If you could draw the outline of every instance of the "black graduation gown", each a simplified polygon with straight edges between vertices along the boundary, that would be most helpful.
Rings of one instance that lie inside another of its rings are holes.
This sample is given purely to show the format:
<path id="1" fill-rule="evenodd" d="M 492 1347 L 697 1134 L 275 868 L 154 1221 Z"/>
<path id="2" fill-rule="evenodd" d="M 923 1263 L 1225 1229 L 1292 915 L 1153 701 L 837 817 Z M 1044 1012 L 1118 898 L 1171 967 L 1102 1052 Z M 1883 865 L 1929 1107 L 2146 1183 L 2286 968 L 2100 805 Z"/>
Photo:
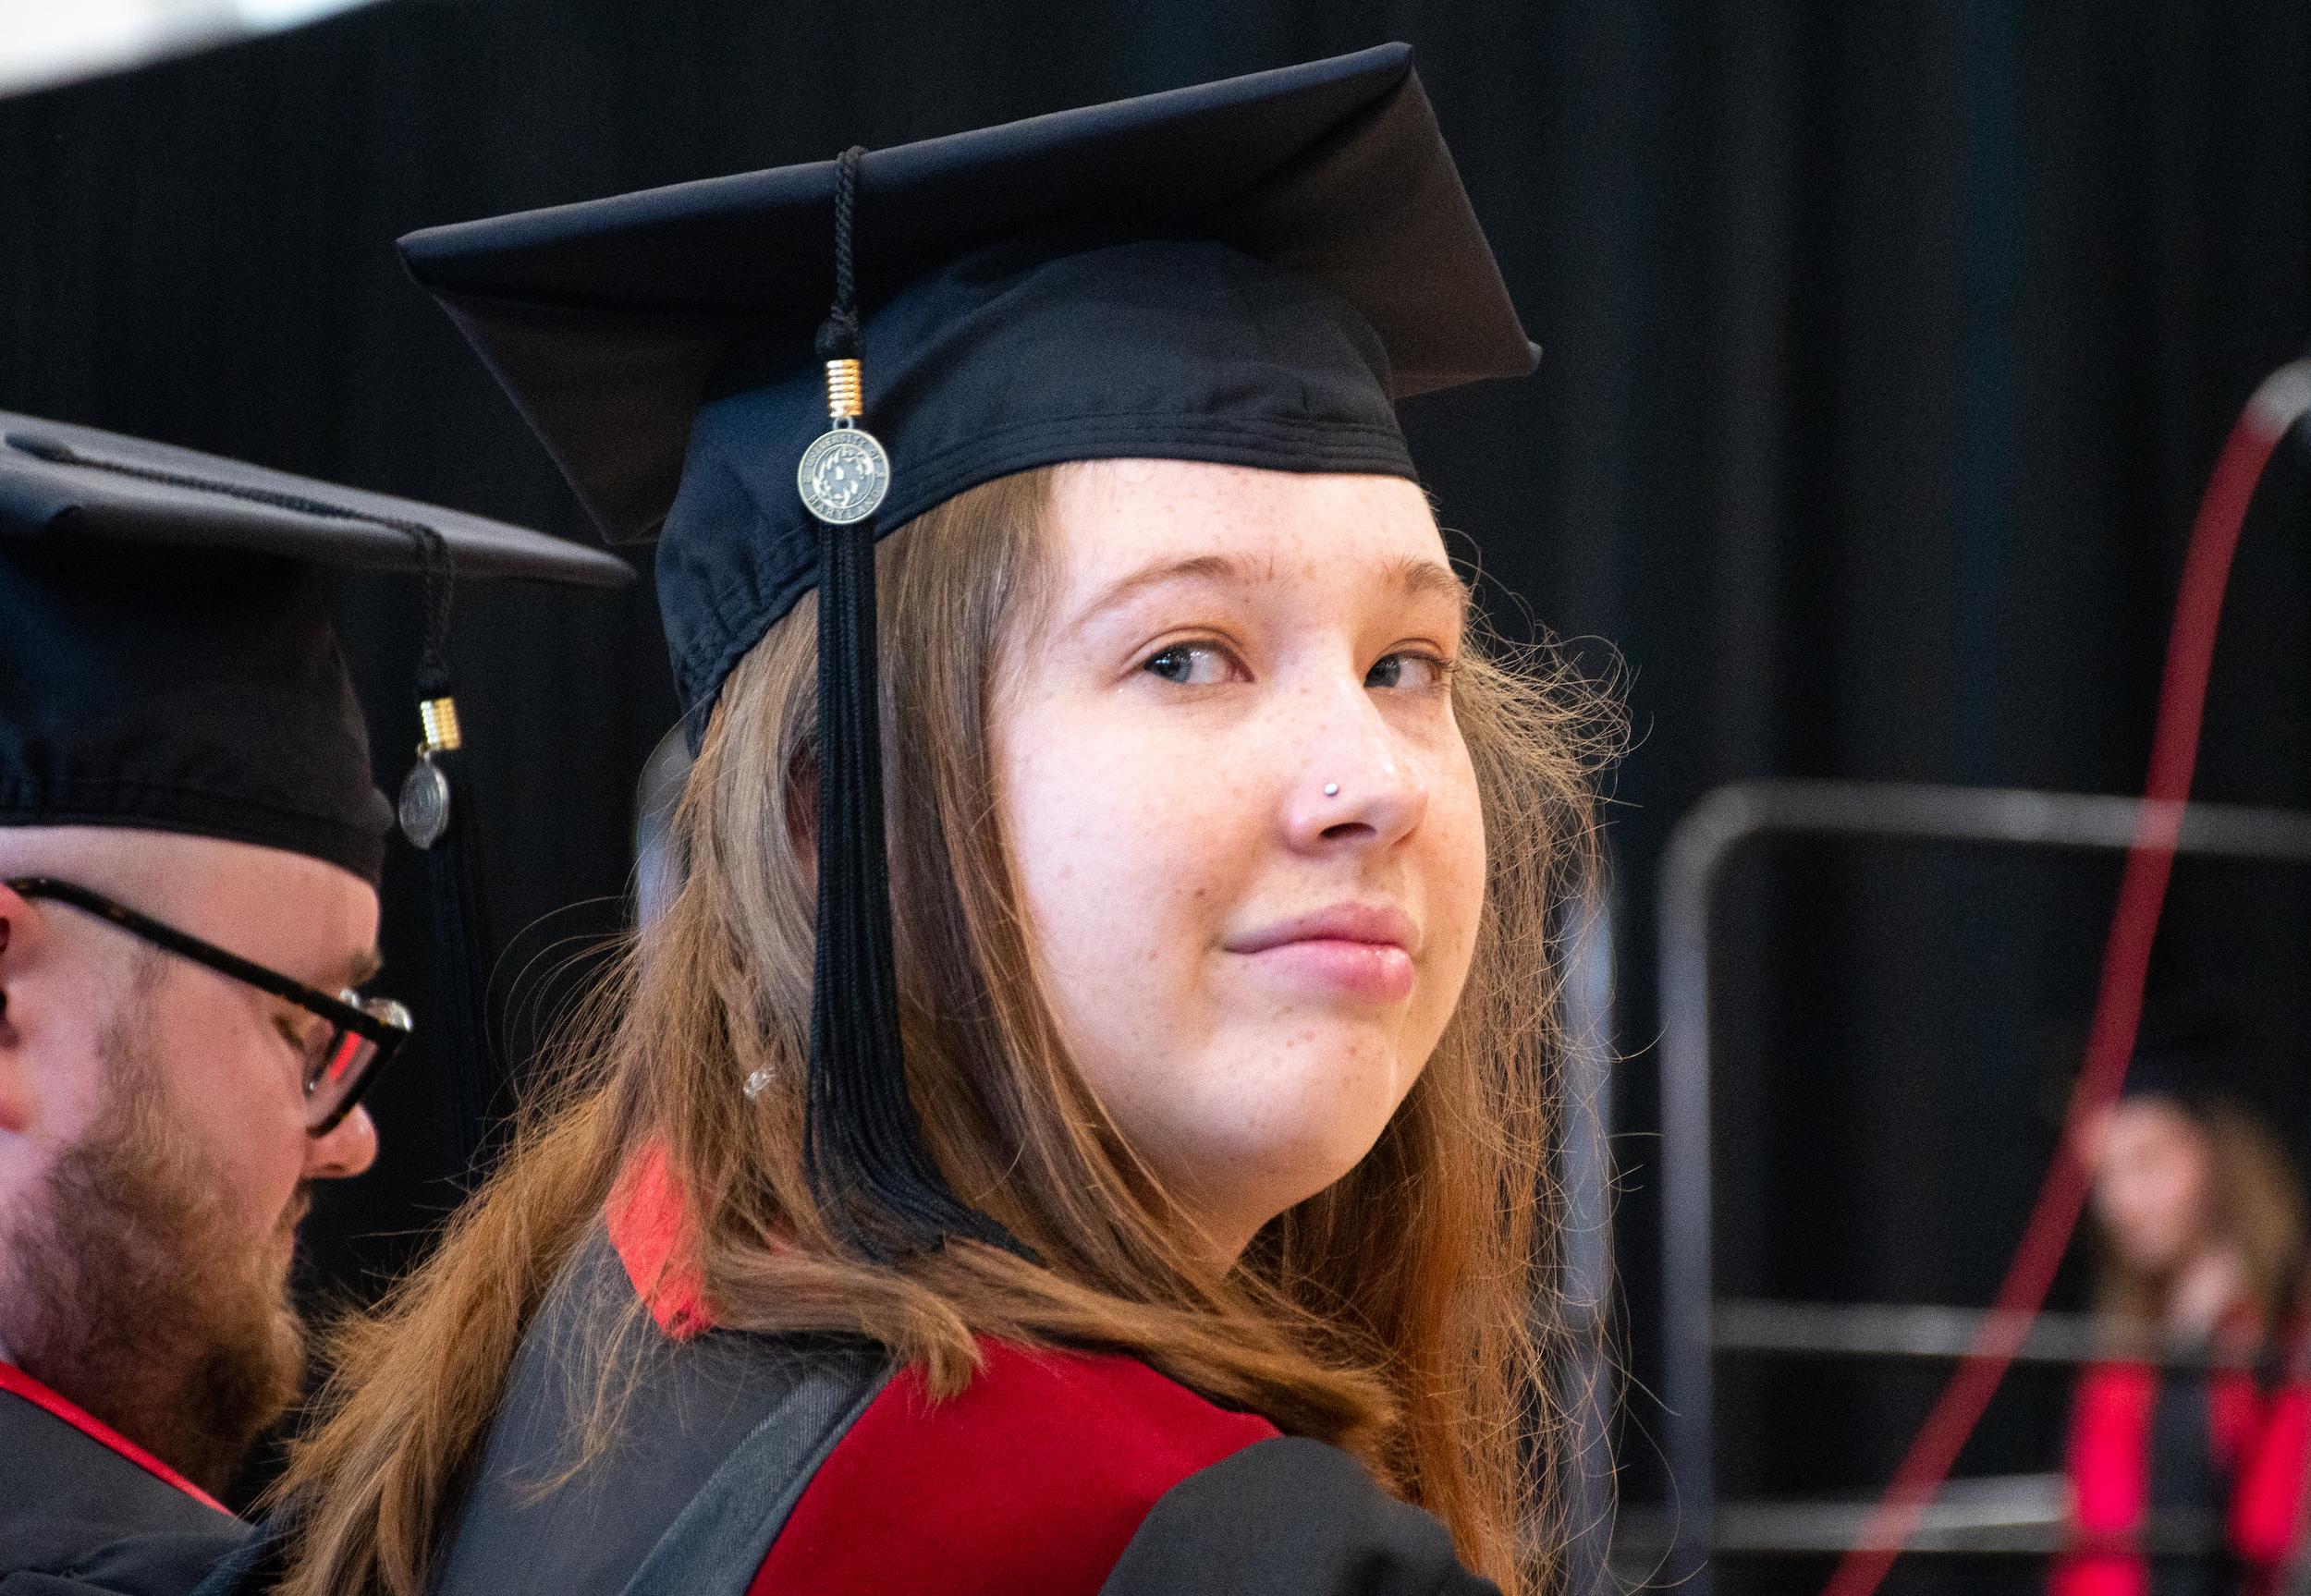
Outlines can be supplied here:
<path id="1" fill-rule="evenodd" d="M 892 1371 L 872 1346 L 836 1339 L 762 1336 L 714 1330 L 681 1287 L 666 1233 L 620 1221 L 615 1206 L 557 1282 L 526 1339 L 478 1469 L 433 1570 L 432 1596 L 857 1596 L 903 1590 L 913 1596 L 1497 1596 L 1495 1586 L 1461 1569 L 1440 1523 L 1383 1492 L 1349 1455 L 1217 1406 L 1129 1356 L 1031 1350 L 987 1339 L 984 1367 L 961 1395 L 932 1403 L 912 1371 Z M 613 1440 L 558 1486 L 594 1392 L 591 1370 L 573 1349 L 596 1341 L 607 1316 L 634 1315 L 638 1283 L 649 1283 L 649 1314 L 628 1321 L 645 1342 Z"/>
<path id="2" fill-rule="evenodd" d="M 150 1456 L 9 1364 L 0 1364 L 0 1596 L 65 1596 L 69 1593 L 111 1592 L 120 1596 L 183 1596 L 248 1536 L 246 1526 Z"/>
<path id="3" fill-rule="evenodd" d="M 434 1596 L 646 1596 L 908 1591 L 913 1596 L 986 1596 L 1029 1590 L 1058 1596 L 1197 1596 L 1226 1591 L 1295 1596 L 1477 1596 L 1495 1588 L 1460 1569 L 1437 1521 L 1387 1496 L 1347 1455 L 1217 1407 L 1131 1358 L 1031 1352 L 990 1342 L 985 1368 L 963 1395 L 935 1406 L 864 1346 L 706 1331 L 651 1346 L 611 1445 L 566 1483 L 539 1496 L 535 1488 L 562 1473 L 593 1387 L 573 1339 L 592 1316 L 622 1311 L 633 1290 L 608 1239 L 597 1231 L 557 1286 L 519 1359 L 505 1407 L 433 1579 Z"/>

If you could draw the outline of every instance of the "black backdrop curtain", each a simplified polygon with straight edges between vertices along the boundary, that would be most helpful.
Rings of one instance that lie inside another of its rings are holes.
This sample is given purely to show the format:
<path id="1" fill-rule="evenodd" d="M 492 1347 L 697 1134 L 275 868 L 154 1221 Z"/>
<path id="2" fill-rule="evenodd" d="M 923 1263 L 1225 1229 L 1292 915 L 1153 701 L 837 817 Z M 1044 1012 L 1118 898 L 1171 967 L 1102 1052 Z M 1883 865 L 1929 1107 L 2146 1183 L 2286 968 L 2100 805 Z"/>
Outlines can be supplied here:
<path id="1" fill-rule="evenodd" d="M 1620 653 L 1640 740 L 1618 781 L 1613 825 L 1621 903 L 1621 1264 L 1636 1367 L 1652 1364 L 1651 892 L 1667 828 L 1712 783 L 1776 773 L 2125 790 L 2139 782 L 2162 632 L 2190 509 L 2229 419 L 2258 378 L 2311 336 L 2311 11 L 2296 1 L 1901 6 L 1348 0 L 1229 6 L 392 0 L 324 26 L 0 106 L 0 407 L 116 428 L 589 536 L 551 468 L 446 323 L 397 272 L 389 241 L 416 226 L 832 153 L 1407 37 L 1546 362 L 1534 380 L 1414 404 L 1409 424 L 1449 521 L 1479 547 L 1505 627 L 1560 633 L 1600 672 Z M 1730 1287 L 1847 1298 L 1985 1301 L 2048 1143 L 2038 1099 L 2086 1005 L 2111 872 L 2085 863 L 1780 850 L 1747 866 L 1730 890 L 1722 1200 L 1742 1218 L 1719 1254 Z M 455 647 L 501 927 L 526 927 L 495 976 L 527 1013 L 546 1005 L 544 971 L 622 914 L 632 779 L 673 705 L 646 584 L 623 599 L 469 592 Z M 2311 803 L 2311 554 L 2300 451 L 2280 459 L 2249 530 L 2221 649 L 2201 791 L 2234 800 Z M 461 1138 L 422 1045 L 375 1098 L 385 1150 L 374 1175 L 323 1196 L 310 1232 L 315 1289 L 359 1298 L 410 1257 L 446 1202 Z M 1730 1392 L 1729 1490 L 1858 1490 L 1886 1470 L 1926 1388 L 1764 1370 Z M 2216 972 L 2300 987 L 2311 908 L 2300 879 L 2199 871 L 2180 881 L 2161 980 Z M 365 581 L 348 586 L 344 624 L 388 784 L 413 741 L 414 595 Z M 388 883 L 388 989 L 427 1010 L 427 917 L 407 859 Z M 2060 1393 L 2020 1391 L 1968 1467 L 2045 1467 Z M 1653 1480 L 1642 1395 L 1625 1444 L 1634 1496 Z"/>

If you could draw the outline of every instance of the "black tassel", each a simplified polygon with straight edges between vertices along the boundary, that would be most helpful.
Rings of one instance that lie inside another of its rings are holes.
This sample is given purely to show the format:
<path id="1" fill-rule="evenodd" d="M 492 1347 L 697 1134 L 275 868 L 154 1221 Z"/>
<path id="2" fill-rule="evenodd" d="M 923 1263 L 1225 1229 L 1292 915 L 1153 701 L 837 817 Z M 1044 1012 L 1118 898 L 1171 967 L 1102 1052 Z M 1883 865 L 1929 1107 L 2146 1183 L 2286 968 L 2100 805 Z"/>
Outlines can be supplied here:
<path id="1" fill-rule="evenodd" d="M 426 736 L 403 790 L 398 816 L 405 836 L 423 853 L 434 923 L 433 941 L 442 1016 L 439 1047 L 457 1111 L 461 1169 L 469 1186 L 484 1176 L 509 1105 L 500 1101 L 507 1084 L 490 1018 L 486 975 L 493 948 L 482 887 L 481 848 L 446 656 L 455 576 L 453 554 L 436 531 L 413 525 L 409 529 L 421 549 L 426 627 L 415 684 Z"/>
<path id="2" fill-rule="evenodd" d="M 806 1172 L 821 1206 L 850 1244 L 878 1261 L 935 1249 L 953 1235 L 1033 1256 L 999 1224 L 961 1201 L 949 1188 L 928 1152 L 906 1085 L 890 902 L 882 770 L 874 518 L 840 525 L 816 520 L 819 574 L 817 864 L 816 938 L 804 1146 Z M 859 332 L 851 269 L 851 225 L 859 150 L 847 151 L 837 166 L 837 303 L 818 335 L 817 353 L 826 360 L 858 359 Z"/>
<path id="3" fill-rule="evenodd" d="M 495 1128 L 506 1122 L 511 1105 L 502 1100 L 507 1084 L 490 1019 L 486 976 L 494 948 L 482 886 L 482 859 L 462 749 L 451 749 L 430 756 L 446 785 L 451 816 L 446 833 L 423 853 L 434 923 L 434 942 L 443 1017 L 441 1049 L 453 1086 L 459 1119 L 459 1150 L 467 1181 L 476 1185 L 486 1173 L 501 1139 Z"/>

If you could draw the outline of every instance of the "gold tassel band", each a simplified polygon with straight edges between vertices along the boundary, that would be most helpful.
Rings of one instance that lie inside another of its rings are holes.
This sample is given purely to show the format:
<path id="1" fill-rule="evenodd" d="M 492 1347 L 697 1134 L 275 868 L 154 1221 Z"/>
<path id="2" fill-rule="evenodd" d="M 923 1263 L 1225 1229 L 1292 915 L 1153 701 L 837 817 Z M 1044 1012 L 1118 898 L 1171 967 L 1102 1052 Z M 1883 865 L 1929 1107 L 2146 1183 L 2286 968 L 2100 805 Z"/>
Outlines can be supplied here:
<path id="1" fill-rule="evenodd" d="M 839 359 L 826 361 L 826 379 L 829 417 L 838 421 L 858 418 L 862 413 L 862 364 L 858 359 Z"/>
<path id="2" fill-rule="evenodd" d="M 420 710 L 424 739 L 420 751 L 423 753 L 435 753 L 455 750 L 462 747 L 462 737 L 454 699 L 446 696 L 420 702 Z"/>

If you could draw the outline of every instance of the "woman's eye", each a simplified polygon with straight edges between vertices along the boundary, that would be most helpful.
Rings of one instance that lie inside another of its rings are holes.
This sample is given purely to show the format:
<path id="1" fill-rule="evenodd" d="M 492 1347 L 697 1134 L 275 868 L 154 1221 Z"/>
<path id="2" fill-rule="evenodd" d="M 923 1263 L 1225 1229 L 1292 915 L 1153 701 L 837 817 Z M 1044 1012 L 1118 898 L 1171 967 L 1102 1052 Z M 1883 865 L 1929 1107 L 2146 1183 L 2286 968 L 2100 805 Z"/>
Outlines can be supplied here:
<path id="1" fill-rule="evenodd" d="M 1442 688 L 1450 669 L 1446 662 L 1437 656 L 1415 652 L 1397 652 L 1381 657 L 1367 674 L 1365 685 L 1372 688 L 1427 691 Z"/>
<path id="2" fill-rule="evenodd" d="M 1221 649 L 1204 644 L 1179 644 L 1161 651 L 1143 661 L 1143 669 L 1170 683 L 1186 686 L 1209 686 L 1229 680 L 1234 664 Z"/>

